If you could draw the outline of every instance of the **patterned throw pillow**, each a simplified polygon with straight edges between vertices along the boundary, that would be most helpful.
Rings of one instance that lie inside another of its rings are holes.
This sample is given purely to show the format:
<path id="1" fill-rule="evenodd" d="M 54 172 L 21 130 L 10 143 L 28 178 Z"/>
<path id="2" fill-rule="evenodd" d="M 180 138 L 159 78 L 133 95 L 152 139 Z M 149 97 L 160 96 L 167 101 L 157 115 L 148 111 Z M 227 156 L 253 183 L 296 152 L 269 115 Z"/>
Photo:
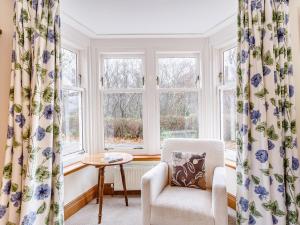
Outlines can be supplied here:
<path id="1" fill-rule="evenodd" d="M 179 186 L 183 187 L 196 188 L 205 190 L 206 188 L 205 173 L 205 161 L 206 153 L 201 154 L 186 152 L 173 152 L 172 155 L 172 176 L 171 185 L 174 186 Z"/>

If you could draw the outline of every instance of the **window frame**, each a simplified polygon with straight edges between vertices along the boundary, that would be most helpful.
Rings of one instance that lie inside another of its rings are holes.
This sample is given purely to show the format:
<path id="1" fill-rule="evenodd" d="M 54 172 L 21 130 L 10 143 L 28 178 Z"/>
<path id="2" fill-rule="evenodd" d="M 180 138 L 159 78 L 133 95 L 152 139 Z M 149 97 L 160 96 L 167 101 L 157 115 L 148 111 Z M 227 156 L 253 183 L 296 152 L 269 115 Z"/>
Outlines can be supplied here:
<path id="1" fill-rule="evenodd" d="M 198 105 L 197 109 L 198 129 L 198 139 L 200 136 L 201 128 L 200 124 L 201 118 L 201 103 L 200 98 L 201 100 L 202 81 L 201 58 L 201 53 L 197 51 L 193 52 L 188 52 L 184 51 L 174 52 L 170 51 L 166 52 L 161 52 L 157 51 L 155 55 L 155 62 L 156 84 L 157 98 L 158 117 L 158 138 L 159 136 L 158 142 L 161 150 L 162 146 L 161 142 L 162 142 L 160 135 L 161 135 L 160 128 L 160 95 L 163 93 L 197 93 L 197 97 Z M 198 73 L 195 83 L 196 83 L 195 87 L 175 88 L 160 88 L 159 84 L 160 84 L 161 79 L 159 76 L 159 59 L 161 58 L 196 58 L 196 73 Z"/>
<path id="2" fill-rule="evenodd" d="M 82 149 L 73 150 L 69 149 L 62 149 L 63 155 L 62 153 L 63 159 L 63 161 L 66 162 L 72 161 L 72 159 L 77 158 L 82 156 L 82 154 L 86 152 L 85 145 L 85 132 L 84 107 L 84 100 L 85 90 L 82 86 L 83 81 L 82 80 L 83 78 L 81 74 L 81 54 L 80 50 L 70 46 L 66 44 L 62 44 L 61 48 L 76 54 L 76 86 L 64 85 L 63 86 L 63 82 L 61 82 L 61 86 L 62 92 L 67 91 L 73 91 L 79 93 L 81 97 L 80 106 L 80 117 L 81 121 L 80 126 L 80 137 L 81 141 Z"/>
<path id="3" fill-rule="evenodd" d="M 127 93 L 142 93 L 143 115 L 143 149 L 119 148 L 110 149 L 107 151 L 114 152 L 123 151 L 132 154 L 161 154 L 160 127 L 160 104 L 159 100 L 160 92 L 169 92 L 171 89 L 159 89 L 156 79 L 158 74 L 158 58 L 159 56 L 179 58 L 184 57 L 195 57 L 197 60 L 197 67 L 196 69 L 199 79 L 195 88 L 172 88 L 172 91 L 181 92 L 193 92 L 197 93 L 198 102 L 198 106 L 197 110 L 198 114 L 198 135 L 200 138 L 203 132 L 200 126 L 203 119 L 201 105 L 203 96 L 202 77 L 202 65 L 201 50 L 189 51 L 182 50 L 178 51 L 161 51 L 153 50 L 151 54 L 149 50 L 141 49 L 117 49 L 109 49 L 109 48 L 102 51 L 97 51 L 98 58 L 96 70 L 97 76 L 97 106 L 96 115 L 100 115 L 97 120 L 100 125 L 98 129 L 100 137 L 98 143 L 100 150 L 95 150 L 101 152 L 105 151 L 104 124 L 104 110 L 103 106 L 104 100 L 104 93 L 119 93 L 123 91 Z M 102 83 L 101 78 L 104 72 L 103 61 L 104 58 L 131 58 L 129 57 L 135 58 L 137 57 L 142 59 L 144 83 L 143 88 L 130 88 L 130 90 L 122 89 L 105 89 Z"/>
<path id="4" fill-rule="evenodd" d="M 224 77 L 225 73 L 224 69 L 224 56 L 225 52 L 233 49 L 238 47 L 237 46 L 235 42 L 234 44 L 227 45 L 226 47 L 220 48 L 218 53 L 219 57 L 219 76 L 217 80 L 218 80 L 218 94 L 217 96 L 219 104 L 218 103 L 219 111 L 219 117 L 220 125 L 219 123 L 220 130 L 220 134 L 219 132 L 220 138 L 223 142 L 224 141 L 223 134 L 224 136 L 223 117 L 223 96 L 222 96 L 224 91 L 235 91 L 236 89 L 236 85 L 228 84 L 226 85 L 224 82 Z M 235 161 L 236 157 L 236 150 L 232 149 L 226 149 L 225 147 L 225 158 L 231 161 Z"/>
<path id="5" fill-rule="evenodd" d="M 146 95 L 145 97 L 146 89 L 146 75 L 147 77 L 146 70 L 146 61 L 145 57 L 146 57 L 144 52 L 131 52 L 125 51 L 123 52 L 101 52 L 99 55 L 99 70 L 100 72 L 98 76 L 98 81 L 99 83 L 98 88 L 98 92 L 100 92 L 100 110 L 98 111 L 100 114 L 100 121 L 101 141 L 102 139 L 101 147 L 103 150 L 113 152 L 119 152 L 117 151 L 127 152 L 131 154 L 144 154 L 146 148 L 147 138 L 145 134 L 145 130 L 147 129 L 146 114 L 147 113 L 145 108 L 146 100 Z M 131 93 L 142 94 L 142 111 L 143 131 L 143 141 L 141 149 L 129 148 L 121 147 L 115 146 L 117 147 L 107 149 L 105 145 L 105 133 L 104 129 L 105 125 L 104 118 L 104 94 L 121 94 L 123 93 Z M 103 65 L 104 59 L 129 59 L 131 58 L 133 59 L 138 58 L 142 60 L 142 70 L 143 84 L 141 88 L 105 88 L 104 83 L 104 67 Z"/>

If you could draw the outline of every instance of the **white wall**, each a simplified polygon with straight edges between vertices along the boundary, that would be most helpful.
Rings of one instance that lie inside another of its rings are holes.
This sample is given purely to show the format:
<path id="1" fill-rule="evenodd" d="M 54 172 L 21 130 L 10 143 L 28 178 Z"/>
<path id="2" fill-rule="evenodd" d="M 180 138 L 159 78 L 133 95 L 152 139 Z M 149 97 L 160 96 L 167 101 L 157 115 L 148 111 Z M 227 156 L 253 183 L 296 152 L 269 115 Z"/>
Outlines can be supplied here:
<path id="1" fill-rule="evenodd" d="M 97 174 L 97 170 L 93 167 L 85 167 L 84 169 L 68 175 L 64 177 L 64 199 L 65 205 L 73 200 L 77 197 L 84 193 L 97 184 L 97 179 L 98 175 Z"/>
<path id="2" fill-rule="evenodd" d="M 0 0 L 0 29 L 2 29 L 2 35 L 0 35 L 0 179 L 2 176 L 2 171 L 4 158 L 4 154 L 6 142 L 7 123 L 8 115 L 8 97 L 10 84 L 11 58 L 12 47 L 13 25 L 13 1 L 9 0 Z"/>

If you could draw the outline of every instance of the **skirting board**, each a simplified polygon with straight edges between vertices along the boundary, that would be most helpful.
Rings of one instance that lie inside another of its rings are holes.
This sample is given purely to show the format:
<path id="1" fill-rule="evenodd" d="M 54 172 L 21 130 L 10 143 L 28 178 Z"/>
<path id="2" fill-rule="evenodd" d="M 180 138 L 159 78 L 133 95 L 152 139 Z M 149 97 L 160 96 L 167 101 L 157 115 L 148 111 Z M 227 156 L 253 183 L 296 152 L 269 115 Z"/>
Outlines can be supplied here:
<path id="1" fill-rule="evenodd" d="M 64 219 L 66 220 L 86 205 L 95 198 L 96 198 L 97 192 L 97 184 L 90 189 L 84 193 L 79 196 L 75 199 L 66 205 L 64 207 Z"/>
<path id="2" fill-rule="evenodd" d="M 236 210 L 236 197 L 233 195 L 229 193 L 227 193 L 228 205 L 229 207 L 235 210 Z"/>
<path id="3" fill-rule="evenodd" d="M 64 217 L 65 221 L 67 219 L 77 212 L 95 198 L 96 198 L 97 194 L 97 185 L 96 185 L 69 203 L 64 207 Z M 104 194 L 109 195 L 123 195 L 123 191 L 113 191 L 112 186 L 109 184 L 105 184 L 104 190 Z M 235 210 L 236 208 L 236 197 L 228 193 L 228 206 L 233 209 Z M 140 191 L 136 190 L 137 191 L 132 190 L 128 190 L 127 193 L 129 195 L 140 195 Z"/>

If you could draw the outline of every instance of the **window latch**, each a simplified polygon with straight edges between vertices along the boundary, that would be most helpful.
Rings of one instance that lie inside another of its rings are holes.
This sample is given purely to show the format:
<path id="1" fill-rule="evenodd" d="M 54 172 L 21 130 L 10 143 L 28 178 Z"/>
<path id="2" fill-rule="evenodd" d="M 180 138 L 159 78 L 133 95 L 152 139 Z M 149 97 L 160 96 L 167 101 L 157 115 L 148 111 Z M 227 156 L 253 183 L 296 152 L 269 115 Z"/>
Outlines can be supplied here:
<path id="1" fill-rule="evenodd" d="M 218 76 L 220 84 L 224 83 L 223 82 L 223 73 L 221 71 Z"/>
<path id="2" fill-rule="evenodd" d="M 78 153 L 82 155 L 86 153 L 85 149 L 83 149 Z"/>
<path id="3" fill-rule="evenodd" d="M 198 75 L 196 79 L 195 84 L 197 84 L 200 80 L 200 76 Z"/>
<path id="4" fill-rule="evenodd" d="M 80 74 L 78 74 L 78 80 L 79 84 L 77 85 L 81 86 L 82 84 L 82 75 Z"/>
<path id="5" fill-rule="evenodd" d="M 104 79 L 102 75 L 101 80 L 101 85 L 103 88 L 104 84 Z"/>
<path id="6" fill-rule="evenodd" d="M 157 76 L 156 79 L 157 86 L 159 86 L 159 76 Z"/>
<path id="7" fill-rule="evenodd" d="M 145 84 L 145 77 L 143 75 L 142 80 L 142 86 L 146 85 Z"/>

